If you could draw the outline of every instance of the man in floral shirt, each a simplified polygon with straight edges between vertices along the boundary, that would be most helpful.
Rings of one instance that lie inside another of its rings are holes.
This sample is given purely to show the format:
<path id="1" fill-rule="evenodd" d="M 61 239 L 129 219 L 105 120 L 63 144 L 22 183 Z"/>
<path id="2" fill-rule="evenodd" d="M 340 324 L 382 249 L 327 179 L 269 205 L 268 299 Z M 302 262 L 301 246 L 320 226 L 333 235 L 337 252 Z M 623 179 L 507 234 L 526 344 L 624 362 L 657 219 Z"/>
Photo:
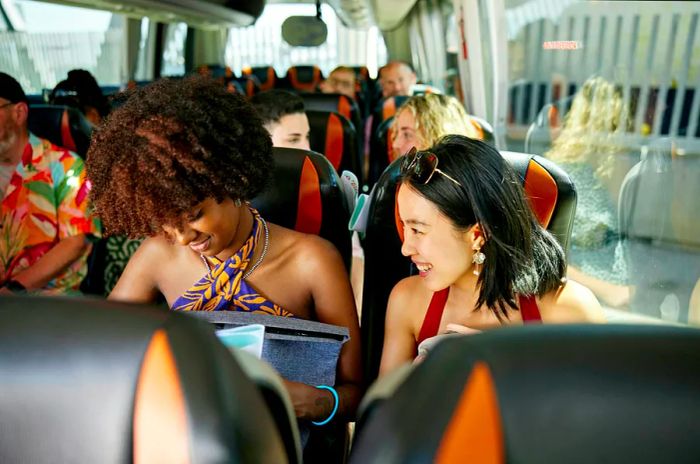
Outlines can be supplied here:
<path id="1" fill-rule="evenodd" d="M 87 213 L 87 196 L 89 189 L 83 162 L 76 154 L 33 135 L 27 130 L 28 101 L 19 83 L 9 75 L 0 72 L 0 294 L 40 290 L 47 293 L 67 293 L 77 290 L 87 271 L 86 260 L 90 250 L 90 237 L 100 234 L 98 221 Z"/>

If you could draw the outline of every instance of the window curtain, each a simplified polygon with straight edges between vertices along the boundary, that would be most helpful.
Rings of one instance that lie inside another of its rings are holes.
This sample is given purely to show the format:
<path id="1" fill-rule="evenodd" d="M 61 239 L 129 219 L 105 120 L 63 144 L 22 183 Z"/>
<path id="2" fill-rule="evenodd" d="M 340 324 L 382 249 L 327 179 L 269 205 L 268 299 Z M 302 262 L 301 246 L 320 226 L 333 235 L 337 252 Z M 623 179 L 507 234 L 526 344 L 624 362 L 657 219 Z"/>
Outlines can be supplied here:
<path id="1" fill-rule="evenodd" d="M 419 0 L 407 17 L 409 42 L 411 51 L 411 60 L 421 81 L 444 90 L 447 76 L 446 33 L 448 26 L 447 20 L 449 3 L 438 0 Z"/>

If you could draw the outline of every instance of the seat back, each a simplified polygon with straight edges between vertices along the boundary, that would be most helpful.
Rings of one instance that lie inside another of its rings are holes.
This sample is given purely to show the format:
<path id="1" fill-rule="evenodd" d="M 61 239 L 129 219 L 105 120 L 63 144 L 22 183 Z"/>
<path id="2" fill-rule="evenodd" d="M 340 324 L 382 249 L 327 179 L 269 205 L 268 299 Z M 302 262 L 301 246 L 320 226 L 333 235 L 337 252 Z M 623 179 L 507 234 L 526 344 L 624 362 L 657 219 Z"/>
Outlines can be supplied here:
<path id="1" fill-rule="evenodd" d="M 356 132 L 361 134 L 362 130 L 362 121 L 357 103 L 353 99 L 341 94 L 307 93 L 301 93 L 300 96 L 304 101 L 305 110 L 311 110 L 330 111 L 338 113 L 350 121 L 353 125 Z"/>
<path id="2" fill-rule="evenodd" d="M 317 152 L 288 148 L 273 147 L 273 154 L 275 165 L 271 184 L 264 192 L 252 200 L 252 205 L 259 210 L 262 216 L 271 222 L 301 232 L 318 235 L 334 244 L 340 253 L 348 270 L 350 265 L 352 252 L 351 237 L 348 226 L 351 213 L 337 173 L 327 158 Z"/>
<path id="3" fill-rule="evenodd" d="M 280 434 L 260 392 L 245 374 L 208 325 L 182 314 L 151 307 L 87 299 L 23 297 L 0 297 L 0 408 L 0 425 L 3 431 L 0 447 L 0 462 L 97 462 L 101 463 L 194 462 L 289 462 Z"/>
<path id="4" fill-rule="evenodd" d="M 700 331 L 695 329 L 647 325 L 641 326 L 609 325 L 541 325 L 524 327 L 510 327 L 474 335 L 453 337 L 442 341 L 408 376 L 391 398 L 376 406 L 358 419 L 351 463 L 390 463 L 413 462 L 418 455 L 421 462 L 555 463 L 630 462 L 642 464 L 663 462 L 692 463 L 700 456 L 700 431 L 694 425 L 700 412 L 700 369 Z"/>
<path id="5" fill-rule="evenodd" d="M 247 76 L 255 76 L 255 77 L 259 83 L 260 91 L 264 91 L 272 89 L 276 87 L 278 79 L 274 67 L 270 66 L 257 66 L 255 67 L 244 68 L 242 71 L 242 75 Z"/>
<path id="6" fill-rule="evenodd" d="M 401 160 L 397 158 L 384 172 L 375 186 L 372 195 L 364 244 L 365 262 L 361 324 L 365 378 L 371 380 L 377 377 L 383 344 L 385 315 L 389 295 L 394 285 L 400 280 L 414 273 L 410 260 L 401 254 L 402 239 L 395 207 Z M 536 217 L 557 239 L 566 251 L 572 228 L 576 202 L 576 192 L 569 176 L 553 162 L 538 156 L 512 152 L 501 153 L 515 170 L 521 180 Z"/>
<path id="7" fill-rule="evenodd" d="M 291 66 L 288 70 L 285 78 L 289 87 L 294 90 L 302 92 L 314 92 L 323 79 L 323 76 L 319 67 L 315 65 L 302 65 L 298 66 Z"/>
<path id="8" fill-rule="evenodd" d="M 66 148 L 74 152 L 84 159 L 87 153 L 93 128 L 92 125 L 78 109 L 66 106 L 50 105 L 32 105 L 29 110 L 28 123 L 29 131 L 40 137 L 48 140 L 56 145 Z"/>
<path id="9" fill-rule="evenodd" d="M 310 142 L 311 150 L 324 154 L 339 174 L 344 170 L 348 170 L 356 174 L 360 180 L 362 166 L 358 148 L 356 132 L 351 122 L 341 115 L 335 112 L 310 110 L 306 112 L 310 127 Z"/>

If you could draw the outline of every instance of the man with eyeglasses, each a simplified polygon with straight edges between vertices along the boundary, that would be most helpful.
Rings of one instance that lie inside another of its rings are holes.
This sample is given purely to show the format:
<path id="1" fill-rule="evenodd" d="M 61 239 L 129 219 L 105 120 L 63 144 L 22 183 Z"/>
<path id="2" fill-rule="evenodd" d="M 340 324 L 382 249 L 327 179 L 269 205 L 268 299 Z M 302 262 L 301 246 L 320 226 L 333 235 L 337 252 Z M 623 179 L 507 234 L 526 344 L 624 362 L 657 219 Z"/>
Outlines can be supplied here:
<path id="1" fill-rule="evenodd" d="M 27 98 L 19 83 L 8 74 L 0 73 L 0 295 L 38 291 L 51 294 L 77 292 L 80 284 L 87 272 L 87 256 L 90 250 L 89 237 L 99 235 L 99 222 L 87 213 L 88 189 L 83 161 L 75 154 L 37 137 L 28 131 L 27 122 L 29 110 Z"/>

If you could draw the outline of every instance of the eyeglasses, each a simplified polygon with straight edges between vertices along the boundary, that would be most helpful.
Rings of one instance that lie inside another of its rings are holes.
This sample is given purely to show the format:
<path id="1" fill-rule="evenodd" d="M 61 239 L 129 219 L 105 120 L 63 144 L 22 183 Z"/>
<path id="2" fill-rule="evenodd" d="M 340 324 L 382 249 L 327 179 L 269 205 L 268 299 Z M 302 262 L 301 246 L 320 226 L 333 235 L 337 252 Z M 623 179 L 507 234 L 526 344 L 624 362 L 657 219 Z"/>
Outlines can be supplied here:
<path id="1" fill-rule="evenodd" d="M 0 109 L 7 107 L 7 106 L 15 104 L 15 102 L 10 102 L 0 105 Z"/>
<path id="2" fill-rule="evenodd" d="M 415 181 L 426 185 L 432 178 L 435 172 L 439 173 L 455 184 L 461 187 L 460 183 L 449 175 L 437 168 L 439 160 L 435 154 L 428 152 L 418 152 L 414 146 L 404 157 L 401 167 L 401 175 L 410 175 Z"/>

